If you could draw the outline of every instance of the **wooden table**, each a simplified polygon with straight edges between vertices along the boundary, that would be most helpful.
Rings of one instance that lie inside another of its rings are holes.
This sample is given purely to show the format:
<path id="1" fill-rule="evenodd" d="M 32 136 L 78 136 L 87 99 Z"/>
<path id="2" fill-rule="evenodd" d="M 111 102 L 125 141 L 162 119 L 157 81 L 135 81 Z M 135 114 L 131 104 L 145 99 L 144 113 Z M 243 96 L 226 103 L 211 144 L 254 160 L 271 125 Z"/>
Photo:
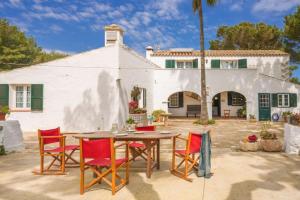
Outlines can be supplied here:
<path id="1" fill-rule="evenodd" d="M 160 140 L 163 139 L 171 139 L 181 134 L 171 132 L 167 134 L 163 134 L 158 131 L 143 131 L 141 132 L 133 133 L 129 133 L 125 136 L 121 136 L 117 134 L 113 134 L 110 132 L 103 132 L 83 133 L 74 135 L 75 138 L 84 138 L 93 139 L 110 138 L 114 138 L 115 141 L 141 141 L 145 144 L 146 148 L 147 156 L 147 168 L 146 172 L 147 178 L 151 178 L 152 170 L 155 166 L 158 170 L 160 167 Z M 151 155 L 151 151 L 154 146 L 157 146 L 156 161 L 157 162 L 154 162 Z"/>

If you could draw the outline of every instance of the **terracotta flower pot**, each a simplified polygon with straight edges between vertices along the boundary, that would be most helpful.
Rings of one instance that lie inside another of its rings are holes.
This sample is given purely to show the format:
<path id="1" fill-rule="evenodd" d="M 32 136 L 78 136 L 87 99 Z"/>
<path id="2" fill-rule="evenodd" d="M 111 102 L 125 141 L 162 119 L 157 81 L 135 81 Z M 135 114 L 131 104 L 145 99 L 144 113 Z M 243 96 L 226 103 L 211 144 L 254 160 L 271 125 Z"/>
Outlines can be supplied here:
<path id="1" fill-rule="evenodd" d="M 0 121 L 5 121 L 5 118 L 6 114 L 4 113 L 0 113 Z"/>
<path id="2" fill-rule="evenodd" d="M 282 143 L 277 139 L 263 139 L 260 141 L 262 149 L 267 152 L 281 152 L 282 150 Z"/>

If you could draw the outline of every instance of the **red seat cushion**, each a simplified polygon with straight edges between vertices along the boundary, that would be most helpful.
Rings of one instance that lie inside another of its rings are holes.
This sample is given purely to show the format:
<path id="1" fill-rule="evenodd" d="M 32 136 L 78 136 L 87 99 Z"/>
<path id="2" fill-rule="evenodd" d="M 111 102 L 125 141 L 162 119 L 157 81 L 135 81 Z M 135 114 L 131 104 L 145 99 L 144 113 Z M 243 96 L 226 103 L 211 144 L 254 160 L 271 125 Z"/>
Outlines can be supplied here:
<path id="1" fill-rule="evenodd" d="M 77 145 L 66 145 L 65 147 L 65 151 L 70 151 L 74 150 L 79 149 L 79 146 Z M 61 147 L 55 147 L 57 148 L 50 149 L 46 149 L 43 151 L 48 152 L 63 152 L 63 148 Z"/>
<path id="2" fill-rule="evenodd" d="M 109 159 L 95 159 L 91 160 L 85 163 L 86 165 L 97 166 L 102 166 L 107 167 L 111 166 L 111 160 Z M 118 166 L 128 161 L 127 160 L 126 158 L 120 158 L 122 159 L 117 159 L 115 160 L 116 166 Z"/>
<path id="3" fill-rule="evenodd" d="M 129 147 L 140 148 L 145 148 L 145 144 L 136 142 L 133 142 L 129 144 Z"/>
<path id="4" fill-rule="evenodd" d="M 179 154 L 184 155 L 186 154 L 186 150 L 175 150 L 175 152 Z M 190 154 L 200 153 L 199 152 L 198 150 L 190 150 Z"/>

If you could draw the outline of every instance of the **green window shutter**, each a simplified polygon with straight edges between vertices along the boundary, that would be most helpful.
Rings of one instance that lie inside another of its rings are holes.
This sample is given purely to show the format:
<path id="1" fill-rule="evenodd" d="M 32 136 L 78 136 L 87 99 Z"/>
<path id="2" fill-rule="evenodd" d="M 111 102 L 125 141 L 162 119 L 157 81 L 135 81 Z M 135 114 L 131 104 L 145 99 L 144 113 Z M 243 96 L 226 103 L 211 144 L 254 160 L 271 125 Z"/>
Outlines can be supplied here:
<path id="1" fill-rule="evenodd" d="M 272 94 L 272 107 L 278 107 L 278 95 L 279 94 L 276 93 Z"/>
<path id="2" fill-rule="evenodd" d="M 198 68 L 198 59 L 194 59 L 193 62 L 193 68 Z"/>
<path id="3" fill-rule="evenodd" d="M 32 85 L 31 86 L 31 110 L 34 111 L 42 111 L 43 109 L 43 84 L 34 84 Z"/>
<path id="4" fill-rule="evenodd" d="M 211 60 L 211 68 L 218 69 L 220 68 L 220 60 Z"/>
<path id="5" fill-rule="evenodd" d="M 227 94 L 228 100 L 228 105 L 232 105 L 232 92 L 228 92 Z"/>
<path id="6" fill-rule="evenodd" d="M 183 92 L 179 92 L 178 96 L 179 94 L 179 107 L 183 107 L 184 106 L 183 101 L 183 95 L 184 93 Z"/>
<path id="7" fill-rule="evenodd" d="M 290 107 L 297 107 L 297 94 L 295 93 L 290 93 L 289 95 Z"/>
<path id="8" fill-rule="evenodd" d="M 9 104 L 9 85 L 7 84 L 0 84 L 0 105 L 3 106 L 8 106 Z"/>
<path id="9" fill-rule="evenodd" d="M 166 60 L 165 63 L 165 67 L 168 68 L 175 68 L 175 60 Z"/>
<path id="10" fill-rule="evenodd" d="M 247 68 L 247 59 L 239 59 L 238 62 L 238 68 Z"/>

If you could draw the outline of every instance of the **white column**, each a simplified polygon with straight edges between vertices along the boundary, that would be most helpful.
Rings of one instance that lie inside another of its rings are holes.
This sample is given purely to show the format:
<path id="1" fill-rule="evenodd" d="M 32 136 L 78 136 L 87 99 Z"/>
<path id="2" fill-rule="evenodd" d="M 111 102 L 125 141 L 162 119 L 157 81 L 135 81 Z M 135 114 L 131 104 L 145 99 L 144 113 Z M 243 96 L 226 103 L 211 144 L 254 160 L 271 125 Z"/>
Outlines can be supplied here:
<path id="1" fill-rule="evenodd" d="M 212 101 L 207 101 L 208 115 L 210 120 L 211 118 L 212 120 Z"/>

